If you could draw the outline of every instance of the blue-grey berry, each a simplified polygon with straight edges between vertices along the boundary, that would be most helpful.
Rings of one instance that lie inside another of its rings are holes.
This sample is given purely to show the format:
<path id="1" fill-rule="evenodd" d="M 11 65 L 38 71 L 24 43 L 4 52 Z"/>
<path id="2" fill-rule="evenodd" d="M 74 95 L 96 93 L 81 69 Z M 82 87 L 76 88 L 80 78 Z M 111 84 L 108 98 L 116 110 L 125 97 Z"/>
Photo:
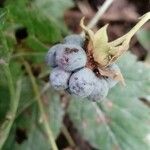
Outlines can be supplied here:
<path id="1" fill-rule="evenodd" d="M 55 89 L 58 90 L 63 90 L 68 88 L 68 84 L 71 73 L 67 72 L 62 69 L 58 67 L 57 67 L 53 69 L 50 74 L 50 78 L 49 78 L 51 86 Z"/>
<path id="2" fill-rule="evenodd" d="M 115 86 L 118 82 L 118 80 L 115 80 L 109 77 L 105 80 L 108 82 L 109 88 L 111 88 Z M 110 70 L 120 72 L 120 69 L 117 64 L 113 64 L 107 67 L 110 69 Z"/>
<path id="3" fill-rule="evenodd" d="M 65 44 L 64 43 L 63 48 L 56 52 L 56 64 L 63 69 L 67 71 L 75 71 L 77 69 L 81 68 L 85 66 L 87 61 L 87 57 L 85 51 L 80 47 L 75 45 Z"/>
<path id="4" fill-rule="evenodd" d="M 89 100 L 96 101 L 101 101 L 107 96 L 109 89 L 109 88 L 108 84 L 106 80 L 102 78 L 101 80 L 101 78 L 97 78 L 97 81 L 95 85 L 94 89 L 90 95 L 88 97 Z"/>
<path id="5" fill-rule="evenodd" d="M 66 44 L 70 44 L 77 45 L 81 47 L 83 47 L 84 43 L 84 38 L 81 36 L 77 34 L 71 34 L 73 35 L 66 36 L 64 39 L 64 43 Z"/>
<path id="6" fill-rule="evenodd" d="M 59 44 L 52 46 L 48 51 L 48 52 L 46 56 L 46 62 L 49 66 L 54 67 L 58 66 L 57 65 L 55 60 L 56 58 L 56 53 L 57 49 L 58 51 L 63 48 L 63 44 Z"/>
<path id="7" fill-rule="evenodd" d="M 79 96 L 83 98 L 89 96 L 93 90 L 94 89 L 96 77 L 94 73 L 88 68 L 82 68 L 82 69 L 72 74 L 69 81 L 69 85 L 70 93 L 71 91 L 72 95 Z"/>

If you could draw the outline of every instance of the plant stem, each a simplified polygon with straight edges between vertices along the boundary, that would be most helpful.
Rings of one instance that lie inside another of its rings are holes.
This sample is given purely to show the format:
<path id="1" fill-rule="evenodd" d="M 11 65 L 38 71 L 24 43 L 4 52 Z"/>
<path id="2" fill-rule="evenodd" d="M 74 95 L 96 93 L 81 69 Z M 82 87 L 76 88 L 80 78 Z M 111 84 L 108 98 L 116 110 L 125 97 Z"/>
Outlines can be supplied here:
<path id="1" fill-rule="evenodd" d="M 112 4 L 113 0 L 106 0 L 102 6 L 100 7 L 99 8 L 97 12 L 93 18 L 88 24 L 87 27 L 89 28 L 93 28 L 97 23 L 101 17 L 107 10 L 110 6 Z M 82 36 L 84 36 L 84 32 L 83 31 L 79 34 Z"/>
<path id="2" fill-rule="evenodd" d="M 37 102 L 39 107 L 39 111 L 40 110 L 43 121 L 43 124 L 47 133 L 48 138 L 50 145 L 51 145 L 53 150 L 58 150 L 57 145 L 56 145 L 54 137 L 51 129 L 46 116 L 43 105 L 41 100 L 39 91 L 38 86 L 36 83 L 36 82 L 30 67 L 28 63 L 25 61 L 24 60 L 24 64 L 27 71 L 31 80 L 34 92 L 36 96 Z"/>
<path id="3" fill-rule="evenodd" d="M 9 89 L 10 91 L 10 106 L 9 110 L 6 115 L 6 119 L 0 127 L 0 148 L 1 150 L 3 146 L 9 135 L 9 133 L 13 124 L 13 123 L 15 119 L 16 114 L 19 103 L 20 96 L 21 90 L 21 80 L 18 80 L 17 85 L 17 89 L 15 94 L 15 89 L 14 87 L 12 78 L 9 67 L 6 65 L 4 69 L 5 69 L 5 73 L 7 77 Z"/>
<path id="4" fill-rule="evenodd" d="M 29 103 L 28 103 L 25 105 L 24 106 L 20 112 L 18 112 L 18 115 L 17 113 L 16 118 L 29 107 L 34 103 L 36 102 L 33 100 L 34 101 L 30 100 Z M 49 82 L 45 83 L 45 86 L 41 89 L 40 96 L 44 95 L 46 91 L 50 88 Z M 36 100 L 36 97 L 35 98 Z"/>
<path id="5" fill-rule="evenodd" d="M 113 0 L 106 0 L 103 5 L 99 8 L 97 12 L 93 18 L 88 24 L 87 26 L 88 28 L 92 28 L 96 25 L 98 21 L 101 17 L 107 10 L 110 6 L 112 4 Z"/>
<path id="6" fill-rule="evenodd" d="M 71 136 L 68 130 L 64 124 L 62 126 L 62 131 L 64 135 L 69 143 L 71 147 L 75 147 L 75 145 L 76 145 Z"/>
<path id="7" fill-rule="evenodd" d="M 111 47 L 112 46 L 116 46 L 120 44 L 124 41 L 127 40 L 129 43 L 130 41 L 130 40 L 137 31 L 149 20 L 150 20 L 150 12 L 146 13 L 145 15 L 140 18 L 141 19 L 128 33 L 121 37 L 109 43 Z"/>

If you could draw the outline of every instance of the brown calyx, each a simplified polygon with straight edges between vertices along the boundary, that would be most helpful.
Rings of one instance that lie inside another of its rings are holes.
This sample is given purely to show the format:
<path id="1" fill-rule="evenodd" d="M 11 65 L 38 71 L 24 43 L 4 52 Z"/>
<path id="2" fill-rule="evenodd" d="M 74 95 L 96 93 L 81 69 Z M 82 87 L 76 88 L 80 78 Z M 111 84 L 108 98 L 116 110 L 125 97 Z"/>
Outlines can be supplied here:
<path id="1" fill-rule="evenodd" d="M 84 43 L 84 49 L 86 53 L 87 57 L 87 60 L 86 67 L 91 69 L 95 74 L 96 76 L 100 76 L 101 75 L 99 71 L 98 66 L 99 66 L 97 62 L 94 61 L 93 52 L 93 48 L 92 50 L 91 42 L 90 44 L 88 39 L 86 39 Z"/>

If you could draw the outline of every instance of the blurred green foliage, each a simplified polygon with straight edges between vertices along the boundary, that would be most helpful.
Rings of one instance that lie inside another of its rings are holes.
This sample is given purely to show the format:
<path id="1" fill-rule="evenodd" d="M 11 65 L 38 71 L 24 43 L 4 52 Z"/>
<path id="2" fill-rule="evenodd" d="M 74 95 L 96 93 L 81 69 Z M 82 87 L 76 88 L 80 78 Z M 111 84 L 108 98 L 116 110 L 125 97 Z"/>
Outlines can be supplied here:
<path id="1" fill-rule="evenodd" d="M 60 94 L 48 88 L 46 83 L 48 74 L 50 70 L 44 63 L 45 55 L 49 47 L 53 44 L 61 41 L 65 35 L 69 32 L 65 25 L 63 17 L 65 10 L 73 6 L 73 2 L 70 0 L 7 0 L 4 5 L 4 8 L 0 8 L 0 147 L 4 150 L 25 150 L 29 149 L 36 150 L 49 150 L 51 146 L 47 138 L 47 132 L 44 128 L 43 124 L 42 115 L 39 110 L 39 107 L 36 100 L 37 96 L 35 94 L 31 80 L 27 70 L 24 65 L 24 61 L 29 64 L 37 84 L 43 105 L 46 117 L 55 139 L 56 139 L 61 131 L 63 117 L 66 112 L 69 115 L 79 132 L 92 146 L 102 150 L 110 150 L 114 149 L 125 150 L 146 150 L 150 149 L 150 142 L 146 138 L 150 132 L 149 121 L 150 121 L 149 112 L 150 114 L 149 108 L 142 103 L 139 99 L 150 95 L 150 69 L 148 68 L 142 63 L 137 62 L 135 57 L 129 53 L 127 54 L 118 61 L 126 82 L 126 86 L 124 87 L 116 86 L 110 93 L 107 100 L 101 104 L 84 101 L 71 98 L 69 108 L 65 110 L 60 100 Z M 16 103 L 17 83 L 21 79 L 21 85 L 18 108 L 15 114 L 14 105 Z M 17 29 L 25 29 L 27 32 L 27 37 L 20 39 L 15 37 Z M 11 117 L 15 117 L 12 126 L 8 125 L 11 120 Z M 22 139 L 21 140 L 17 132 L 21 132 Z M 2 126 L 6 124 L 8 126 Z"/>
<path id="2" fill-rule="evenodd" d="M 138 32 L 137 33 L 137 37 L 140 43 L 144 48 L 150 52 L 150 41 L 149 43 L 150 37 L 150 31 L 147 29 L 142 29 Z"/>
<path id="3" fill-rule="evenodd" d="M 29 77 L 24 67 L 22 59 L 29 62 L 34 71 L 37 65 L 41 71 L 40 74 L 48 69 L 45 64 L 45 54 L 49 46 L 60 41 L 64 35 L 68 33 L 67 29 L 63 21 L 63 15 L 65 10 L 74 5 L 71 0 L 67 1 L 61 0 L 45 0 L 41 1 L 37 0 L 32 1 L 28 0 L 9 0 L 4 3 L 4 8 L 1 8 L 0 13 L 0 58 L 1 62 L 0 79 L 0 122 L 1 126 L 0 135 L 0 141 L 5 141 L 5 144 L 0 142 L 0 144 L 4 144 L 3 149 L 5 150 L 16 149 L 14 150 L 27 149 L 39 149 L 50 150 L 50 144 L 46 139 L 46 132 L 43 128 L 43 126 L 40 122 L 41 115 L 39 112 L 38 107 L 36 101 L 36 96 L 32 88 L 31 82 Z M 63 110 L 61 104 L 59 100 L 59 95 L 51 90 L 50 92 L 46 92 L 41 98 L 46 101 L 43 106 L 50 122 L 50 129 L 51 127 L 55 138 L 59 134 L 63 117 Z M 7 117 L 9 112 L 12 112 L 13 106 L 11 106 L 11 97 L 8 82 L 9 79 L 5 73 L 5 68 L 6 64 L 11 74 L 11 80 L 13 81 L 13 85 L 11 86 L 15 91 L 17 81 L 21 79 L 22 81 L 22 85 L 19 104 L 14 123 L 8 135 L 4 131 L 9 131 L 9 125 L 5 126 L 3 131 L 3 125 L 6 123 L 7 125 Z M 17 130 L 25 131 L 26 138 L 20 144 L 17 140 Z M 25 33 L 19 33 L 19 38 L 16 37 L 16 32 L 21 29 L 23 29 L 22 32 L 27 31 L 27 37 L 21 39 Z M 42 89 L 45 85 L 43 81 L 37 78 L 37 82 L 40 89 Z M 7 138 L 6 142 L 2 135 L 5 134 Z"/>

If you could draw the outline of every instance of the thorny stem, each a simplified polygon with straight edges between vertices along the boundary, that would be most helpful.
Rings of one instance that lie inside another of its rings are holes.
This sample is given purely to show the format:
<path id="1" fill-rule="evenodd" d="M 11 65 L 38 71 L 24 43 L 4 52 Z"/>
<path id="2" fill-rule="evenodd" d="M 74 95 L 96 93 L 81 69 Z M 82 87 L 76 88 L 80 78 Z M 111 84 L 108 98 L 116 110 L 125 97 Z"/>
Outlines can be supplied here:
<path id="1" fill-rule="evenodd" d="M 47 117 L 45 113 L 44 109 L 40 96 L 38 86 L 36 83 L 36 82 L 30 67 L 28 63 L 24 61 L 24 64 L 27 71 L 30 77 L 32 83 L 33 89 L 37 99 L 37 104 L 38 102 L 39 109 L 41 113 L 43 121 L 43 124 L 47 133 L 48 139 L 51 145 L 53 150 L 58 150 L 57 145 L 56 145 L 54 137 L 51 129 L 48 122 Z"/>
<path id="2" fill-rule="evenodd" d="M 129 43 L 131 39 L 136 32 L 149 20 L 150 20 L 150 12 L 147 13 L 141 17 L 139 18 L 141 19 L 128 33 L 121 37 L 109 43 L 111 47 L 112 46 L 116 46 L 120 44 L 125 41 L 127 41 Z"/>

